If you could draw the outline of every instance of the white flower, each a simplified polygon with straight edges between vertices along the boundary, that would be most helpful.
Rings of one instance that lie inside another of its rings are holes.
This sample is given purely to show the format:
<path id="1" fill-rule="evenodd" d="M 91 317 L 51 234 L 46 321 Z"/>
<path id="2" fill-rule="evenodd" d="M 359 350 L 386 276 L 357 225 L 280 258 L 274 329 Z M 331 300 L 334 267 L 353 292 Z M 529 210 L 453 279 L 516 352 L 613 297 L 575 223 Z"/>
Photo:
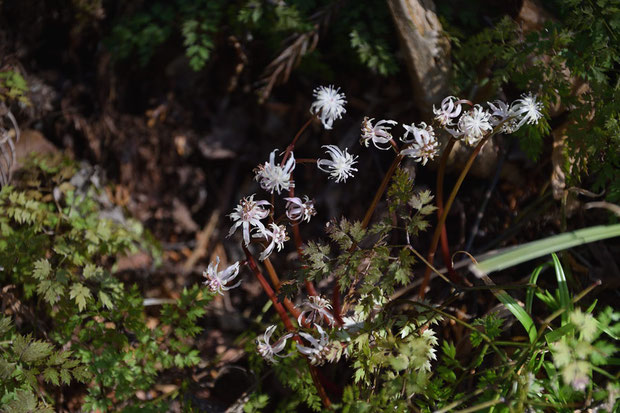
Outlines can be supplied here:
<path id="1" fill-rule="evenodd" d="M 313 93 L 315 100 L 311 105 L 310 112 L 314 115 L 318 115 L 325 129 L 332 129 L 333 121 L 341 118 L 343 113 L 347 113 L 344 107 L 346 103 L 346 99 L 344 94 L 338 93 L 340 88 L 335 89 L 331 84 L 329 87 L 321 86 L 316 88 Z"/>
<path id="2" fill-rule="evenodd" d="M 301 326 L 304 317 L 305 321 L 311 324 L 315 324 L 320 322 L 326 317 L 330 325 L 334 325 L 334 319 L 330 311 L 332 307 L 329 301 L 318 296 L 311 296 L 302 303 L 310 309 L 302 311 L 298 318 L 298 322 Z"/>
<path id="3" fill-rule="evenodd" d="M 211 262 L 203 273 L 203 276 L 208 279 L 203 283 L 209 286 L 210 290 L 223 295 L 223 292 L 239 286 L 241 282 L 241 280 L 233 286 L 225 286 L 231 281 L 236 278 L 239 272 L 240 265 L 238 261 L 224 270 L 219 272 L 217 270 L 221 259 L 217 256 L 215 265 Z"/>
<path id="4" fill-rule="evenodd" d="M 486 133 L 492 131 L 492 127 L 490 122 L 491 114 L 483 110 L 483 108 L 479 105 L 475 105 L 473 109 L 462 115 L 458 123 L 458 135 L 462 136 L 467 144 L 472 146 L 482 139 Z"/>
<path id="5" fill-rule="evenodd" d="M 437 110 L 433 104 L 433 112 L 436 116 L 435 115 L 435 120 L 437 120 L 441 126 L 449 126 L 453 125 L 453 119 L 459 116 L 462 110 L 461 103 L 462 101 L 457 98 L 453 96 L 448 96 L 442 100 L 440 108 Z"/>
<path id="6" fill-rule="evenodd" d="M 518 129 L 517 125 L 518 121 L 509 105 L 504 102 L 500 100 L 497 100 L 493 103 L 487 102 L 491 110 L 492 110 L 491 115 L 490 122 L 493 127 L 495 127 L 501 124 L 500 132 L 509 134 L 514 132 Z"/>
<path id="7" fill-rule="evenodd" d="M 254 234 L 253 236 L 258 238 L 263 236 L 269 240 L 270 238 L 270 242 L 263 252 L 260 254 L 259 259 L 263 262 L 273 251 L 274 247 L 278 246 L 277 247 L 278 252 L 284 247 L 284 242 L 289 239 L 287 235 L 285 227 L 282 225 L 278 225 L 274 223 L 269 223 L 270 230 L 266 228 L 260 229 L 258 234 Z"/>
<path id="8" fill-rule="evenodd" d="M 291 180 L 291 174 L 295 167 L 295 160 L 292 151 L 284 167 L 276 164 L 275 159 L 277 149 L 270 153 L 269 160 L 255 170 L 256 174 L 255 178 L 260 184 L 261 188 L 273 194 L 274 190 L 280 195 L 281 190 L 288 190 L 294 187 L 294 184 Z"/>
<path id="9" fill-rule="evenodd" d="M 311 347 L 307 347 L 299 344 L 296 345 L 299 352 L 307 356 L 312 365 L 319 365 L 325 363 L 330 351 L 329 345 L 330 343 L 328 334 L 318 325 L 315 325 L 320 335 L 319 341 L 311 335 L 300 331 L 299 335 L 310 343 Z"/>
<path id="10" fill-rule="evenodd" d="M 234 212 L 229 215 L 232 221 L 236 221 L 230 230 L 228 236 L 231 236 L 240 225 L 243 229 L 243 236 L 246 247 L 250 242 L 250 227 L 253 226 L 258 227 L 260 231 L 265 229 L 264 224 L 259 221 L 269 216 L 269 210 L 264 209 L 262 205 L 270 205 L 270 203 L 264 200 L 258 201 L 253 201 L 254 194 L 250 196 L 243 198 L 235 208 Z"/>
<path id="11" fill-rule="evenodd" d="M 401 139 L 403 142 L 411 145 L 400 151 L 401 155 L 411 156 L 416 162 L 421 162 L 424 166 L 429 159 L 433 160 L 440 148 L 432 127 L 423 122 L 417 127 L 413 123 L 411 126 L 405 125 L 402 126 L 407 130 Z M 413 139 L 406 140 L 409 133 L 413 134 Z"/>
<path id="12" fill-rule="evenodd" d="M 330 174 L 330 177 L 335 179 L 337 184 L 341 181 L 346 182 L 346 179 L 353 176 L 352 171 L 357 171 L 357 169 L 352 167 L 352 165 L 358 162 L 356 160 L 357 156 L 349 154 L 346 147 L 343 153 L 336 145 L 325 145 L 321 147 L 327 148 L 327 154 L 332 158 L 331 160 L 319 159 L 317 161 L 317 165 L 319 169 Z"/>
<path id="13" fill-rule="evenodd" d="M 309 222 L 312 216 L 316 215 L 316 211 L 314 207 L 314 202 L 304 195 L 304 201 L 297 197 L 288 197 L 284 198 L 287 202 L 286 208 L 287 208 L 286 214 L 288 218 L 292 221 L 300 221 L 298 220 Z"/>
<path id="14" fill-rule="evenodd" d="M 384 144 L 389 143 L 392 139 L 392 134 L 388 131 L 392 127 L 386 125 L 396 125 L 398 122 L 391 120 L 381 120 L 373 126 L 372 122 L 374 118 L 369 119 L 368 117 L 364 117 L 361 130 L 362 134 L 361 139 L 361 143 L 368 147 L 370 140 L 376 148 L 383 150 L 389 150 L 390 146 L 384 147 L 379 146 L 379 144 Z"/>
<path id="15" fill-rule="evenodd" d="M 520 118 L 517 129 L 526 124 L 537 124 L 539 119 L 543 116 L 541 111 L 543 107 L 542 103 L 536 100 L 536 96 L 530 93 L 526 95 L 524 93 L 521 98 L 514 101 L 512 107 L 512 112 L 514 116 L 518 116 Z"/>
<path id="16" fill-rule="evenodd" d="M 293 335 L 289 333 L 285 335 L 278 340 L 272 345 L 270 343 L 270 339 L 272 335 L 276 328 L 276 325 L 270 325 L 266 330 L 264 334 L 256 339 L 257 346 L 257 350 L 262 357 L 272 363 L 278 363 L 274 356 L 283 357 L 289 357 L 287 356 L 282 356 L 278 354 L 283 350 L 286 344 L 287 339 Z"/>

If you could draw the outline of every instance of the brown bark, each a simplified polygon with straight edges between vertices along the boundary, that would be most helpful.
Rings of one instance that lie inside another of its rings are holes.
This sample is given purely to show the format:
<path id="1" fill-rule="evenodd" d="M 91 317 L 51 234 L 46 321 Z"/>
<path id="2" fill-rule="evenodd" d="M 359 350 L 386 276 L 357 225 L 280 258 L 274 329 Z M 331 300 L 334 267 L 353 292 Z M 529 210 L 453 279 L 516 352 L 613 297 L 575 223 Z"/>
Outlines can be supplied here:
<path id="1" fill-rule="evenodd" d="M 387 0 L 388 4 L 397 29 L 413 86 L 415 102 L 424 115 L 430 116 L 433 104 L 438 104 L 448 94 L 448 82 L 451 64 L 450 59 L 450 45 L 448 40 L 442 33 L 442 27 L 436 14 L 435 7 L 432 0 Z"/>

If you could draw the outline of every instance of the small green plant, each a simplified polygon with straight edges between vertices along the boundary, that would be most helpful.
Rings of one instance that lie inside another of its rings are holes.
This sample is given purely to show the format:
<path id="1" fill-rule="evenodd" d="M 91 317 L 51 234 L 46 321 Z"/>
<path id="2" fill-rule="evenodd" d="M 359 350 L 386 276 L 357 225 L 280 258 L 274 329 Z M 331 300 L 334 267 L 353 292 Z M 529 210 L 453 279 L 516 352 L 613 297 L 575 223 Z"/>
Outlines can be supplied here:
<path id="1" fill-rule="evenodd" d="M 146 4 L 130 15 L 119 18 L 106 42 L 107 46 L 118 59 L 128 59 L 136 56 L 141 65 L 147 64 L 160 46 L 180 34 L 190 66 L 197 71 L 203 69 L 213 53 L 220 46 L 217 39 L 224 34 L 233 35 L 238 39 L 246 38 L 248 32 L 265 39 L 273 52 L 281 49 L 289 36 L 298 36 L 305 33 L 316 32 L 317 25 L 322 25 L 321 18 L 339 13 L 340 1 L 315 2 L 304 0 L 285 2 L 269 2 L 253 0 L 234 2 L 219 0 L 176 0 L 172 2 L 156 2 Z M 388 10 L 382 2 L 374 0 L 363 4 L 352 3 L 347 5 L 347 12 L 339 16 L 339 24 L 329 28 L 332 37 L 337 38 L 336 47 L 351 57 L 357 55 L 357 59 L 370 70 L 384 76 L 395 73 L 398 69 L 395 56 L 395 38 Z M 309 48 L 307 44 L 299 55 L 300 58 L 313 51 L 315 46 Z"/>
<path id="2" fill-rule="evenodd" d="M 105 195 L 92 168 L 82 167 L 60 156 L 33 159 L 15 182 L 15 186 L 5 186 L 0 192 L 0 270 L 0 283 L 16 286 L 13 295 L 22 301 L 14 317 L 20 320 L 18 330 L 2 317 L 0 339 L 1 386 L 0 399 L 9 406 L 7 412 L 22 412 L 21 406 L 45 407 L 49 412 L 54 410 L 54 393 L 76 380 L 87 383 L 88 387 L 82 388 L 85 410 L 118 411 L 124 406 L 160 408 L 179 395 L 178 390 L 157 400 L 139 400 L 135 394 L 140 390 L 147 391 L 166 373 L 196 365 L 200 360 L 198 352 L 189 343 L 201 330 L 197 323 L 212 295 L 206 290 L 194 286 L 183 291 L 176 303 L 162 305 L 158 326 L 147 326 L 142 291 L 135 285 L 126 285 L 111 272 L 117 255 L 143 249 L 157 256 L 157 249 L 139 223 L 104 208 L 101 200 Z M 36 313 L 39 321 L 28 319 L 29 313 Z M 38 383 L 39 376 L 47 384 L 43 388 Z"/>
<path id="3" fill-rule="evenodd" d="M 83 383 L 89 382 L 93 378 L 87 366 L 74 356 L 71 351 L 56 350 L 54 345 L 46 341 L 33 339 L 31 334 L 24 336 L 16 332 L 10 318 L 0 316 L 0 379 L 2 379 L 2 388 L 0 388 L 0 406 L 6 406 L 5 411 L 9 413 L 26 411 L 49 412 L 55 411 L 47 404 L 45 398 L 39 397 L 39 377 L 47 384 L 55 386 L 68 385 L 76 381 Z"/>
<path id="4" fill-rule="evenodd" d="M 0 102 L 16 101 L 26 105 L 30 103 L 27 93 L 28 91 L 27 82 L 20 73 L 14 70 L 0 71 Z"/>

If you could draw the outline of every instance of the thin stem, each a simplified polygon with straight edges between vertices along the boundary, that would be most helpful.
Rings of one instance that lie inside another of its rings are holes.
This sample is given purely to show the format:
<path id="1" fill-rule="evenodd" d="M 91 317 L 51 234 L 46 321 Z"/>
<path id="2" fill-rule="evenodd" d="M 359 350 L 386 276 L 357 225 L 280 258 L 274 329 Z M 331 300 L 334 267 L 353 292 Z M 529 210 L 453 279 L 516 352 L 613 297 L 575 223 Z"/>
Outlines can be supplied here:
<path id="1" fill-rule="evenodd" d="M 280 288 L 280 282 L 279 277 L 278 277 L 274 267 L 269 258 L 267 257 L 263 262 L 265 266 L 270 277 L 270 279 L 276 290 L 277 292 Z"/>
<path id="2" fill-rule="evenodd" d="M 268 258 L 265 258 L 264 264 L 266 268 L 271 280 L 274 285 L 276 292 L 279 292 L 280 288 L 280 284 L 281 284 L 274 267 Z M 284 298 L 283 303 L 286 308 L 293 317 L 297 320 L 299 319 L 300 313 L 298 309 L 294 305 L 288 298 Z"/>
<path id="3" fill-rule="evenodd" d="M 299 229 L 298 223 L 292 223 L 293 236 L 296 247 L 299 257 L 302 257 L 303 253 L 303 241 Z M 316 289 L 311 281 L 307 279 L 304 280 L 306 289 L 309 295 L 318 296 Z M 295 197 L 294 186 L 289 189 L 289 195 L 291 198 Z"/>
<path id="4" fill-rule="evenodd" d="M 449 196 L 448 200 L 445 205 L 444 209 L 438 221 L 431 243 L 427 257 L 427 261 L 433 262 L 435 254 L 441 235 L 442 229 L 445 223 L 449 211 L 465 178 L 482 147 L 493 134 L 491 132 L 479 142 L 470 156 L 457 181 Z M 420 300 L 424 298 L 429 281 L 430 278 L 431 268 L 427 266 L 425 270 L 424 277 L 420 289 L 419 294 Z"/>
<path id="5" fill-rule="evenodd" d="M 449 156 L 455 144 L 456 138 L 452 137 L 443 152 L 437 176 L 436 187 L 437 217 L 440 218 L 443 212 L 444 207 L 443 200 L 443 191 L 445 172 Z M 444 225 L 441 231 L 441 248 L 444 261 L 451 279 L 454 282 L 459 282 L 460 278 L 455 271 L 452 264 L 452 261 L 449 249 L 446 226 Z"/>
<path id="6" fill-rule="evenodd" d="M 454 321 L 454 322 L 463 326 L 474 332 L 478 333 L 482 339 L 488 343 L 491 348 L 493 348 L 502 359 L 505 363 L 509 361 L 507 355 L 496 346 L 494 341 L 484 333 L 480 331 L 474 326 L 448 313 L 430 305 L 421 302 L 408 300 L 403 300 L 414 305 L 418 305 L 422 307 L 426 308 Z"/>
<path id="7" fill-rule="evenodd" d="M 298 158 L 294 161 L 298 164 L 302 164 L 304 163 L 311 164 L 316 164 L 317 160 L 318 159 L 310 158 Z"/>
<path id="8" fill-rule="evenodd" d="M 253 256 L 244 244 L 241 245 L 246 255 L 248 264 L 254 273 L 266 294 L 269 296 L 276 310 L 283 322 L 287 330 L 296 334 L 296 330 L 290 320 L 283 307 L 279 302 L 273 290 L 264 277 L 259 269 Z M 327 408 L 331 408 L 331 402 L 326 393 L 323 386 L 320 381 L 315 366 L 310 365 L 310 361 L 306 358 L 314 384 L 321 399 L 323 404 Z M 300 341 L 299 335 L 296 335 L 298 341 Z"/>
<path id="9" fill-rule="evenodd" d="M 373 214 L 388 185 L 390 180 L 403 158 L 403 156 L 399 154 L 394 160 L 382 181 L 366 213 L 362 222 L 362 228 L 366 228 L 369 224 Z M 344 323 L 341 316 L 340 289 L 337 278 L 332 294 L 332 303 L 334 316 L 339 325 L 343 325 Z M 355 242 L 348 251 L 351 252 L 358 246 Z"/>
<path id="10" fill-rule="evenodd" d="M 497 399 L 484 402 L 474 406 L 455 412 L 456 413 L 466 413 L 477 412 L 489 407 L 499 404 L 504 403 L 505 401 L 503 397 L 502 397 L 497 398 Z"/>
<path id="11" fill-rule="evenodd" d="M 310 117 L 306 123 L 302 126 L 293 139 L 286 149 L 283 158 L 280 165 L 284 165 L 288 157 L 295 147 L 296 144 L 301 135 L 305 130 L 312 122 L 314 118 L 315 117 Z"/>
<path id="12" fill-rule="evenodd" d="M 264 277 L 259 269 L 253 256 L 246 246 L 242 244 L 242 247 L 245 253 L 247 258 L 247 262 L 250 268 L 255 275 L 262 287 L 265 292 L 271 300 L 277 313 L 278 313 L 288 331 L 296 331 L 288 316 L 285 309 L 282 305 L 278 300 L 273 290 L 267 281 Z"/>
<path id="13" fill-rule="evenodd" d="M 362 228 L 366 228 L 368 226 L 379 201 L 382 197 L 389 183 L 391 178 L 396 170 L 398 166 L 404 157 L 400 154 L 393 160 L 392 164 L 383 179 L 380 186 L 376 192 L 374 197 L 366 213 L 362 222 Z"/>
<path id="14" fill-rule="evenodd" d="M 308 363 L 311 375 L 312 378 L 318 393 L 324 405 L 327 409 L 331 409 L 331 402 L 325 391 L 324 387 L 321 383 L 316 367 L 310 364 L 310 360 L 306 359 Z"/>

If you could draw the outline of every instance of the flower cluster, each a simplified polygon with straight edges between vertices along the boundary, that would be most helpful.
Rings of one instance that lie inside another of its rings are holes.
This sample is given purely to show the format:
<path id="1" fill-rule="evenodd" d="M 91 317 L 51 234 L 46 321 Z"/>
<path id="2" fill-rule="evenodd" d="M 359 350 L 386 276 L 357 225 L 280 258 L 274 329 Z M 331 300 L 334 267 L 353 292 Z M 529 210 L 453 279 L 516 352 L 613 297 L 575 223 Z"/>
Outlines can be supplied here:
<path id="1" fill-rule="evenodd" d="M 510 105 L 498 100 L 492 103 L 488 101 L 489 111 L 480 106 L 453 96 L 446 97 L 441 103 L 439 108 L 433 107 L 435 125 L 442 128 L 454 138 L 459 139 L 471 146 L 475 146 L 484 138 L 494 133 L 513 133 L 525 124 L 537 124 L 542 115 L 542 105 L 535 96 L 530 93 L 516 100 Z M 402 124 L 406 132 L 400 139 L 405 145 L 398 151 L 402 156 L 407 156 L 424 165 L 438 154 L 440 145 L 437 139 L 434 127 L 422 121 L 419 126 Z M 397 148 L 396 144 L 389 129 L 398 123 L 392 120 L 382 120 L 373 125 L 374 120 L 365 116 L 361 128 L 361 143 L 367 147 L 371 141 L 377 149 L 389 149 L 390 145 Z M 464 109 L 463 105 L 469 105 L 469 109 Z"/>
<path id="2" fill-rule="evenodd" d="M 453 96 L 445 97 L 438 108 L 433 107 L 434 120 L 432 125 L 425 122 L 402 124 L 404 131 L 398 140 L 393 137 L 393 129 L 398 124 L 395 120 L 364 117 L 362 122 L 360 143 L 366 147 L 372 145 L 381 151 L 393 149 L 401 156 L 406 156 L 423 165 L 436 158 L 440 148 L 438 136 L 443 129 L 446 135 L 472 146 L 484 141 L 496 133 L 512 133 L 526 124 L 535 124 L 542 116 L 542 105 L 531 93 L 509 104 L 498 100 L 488 103 L 488 109 Z M 268 160 L 255 169 L 255 179 L 263 190 L 272 195 L 272 202 L 254 199 L 254 194 L 242 199 L 230 216 L 233 223 L 229 236 L 242 227 L 244 243 L 247 247 L 252 239 L 261 240 L 265 246 L 259 256 L 259 260 L 265 260 L 275 251 L 281 251 L 288 240 L 287 226 L 310 221 L 317 213 L 314 201 L 307 196 L 295 196 L 294 174 L 296 161 L 293 150 L 297 140 L 293 140 L 280 162 L 276 161 L 277 148 L 271 152 Z M 291 325 L 286 325 L 291 331 L 272 342 L 276 326 L 271 324 L 256 341 L 258 353 L 268 362 L 277 363 L 277 358 L 291 355 L 281 355 L 289 338 L 296 336 L 296 350 L 315 366 L 336 360 L 347 352 L 347 340 L 366 326 L 364 322 L 371 320 L 373 312 L 380 313 L 385 303 L 378 300 L 372 312 L 363 314 L 359 312 L 343 319 L 334 313 L 334 308 L 329 300 L 313 293 L 296 309 L 287 308 L 297 316 L 299 330 L 293 331 Z M 409 367 L 425 374 L 431 370 L 431 362 L 436 359 L 437 339 L 430 328 L 415 334 L 404 329 L 400 334 L 411 350 L 399 360 L 406 359 Z M 316 167 L 337 183 L 344 183 L 357 172 L 358 155 L 349 154 L 349 149 L 332 144 L 323 146 L 327 157 L 316 159 Z M 311 105 L 310 112 L 319 118 L 325 129 L 332 129 L 333 123 L 345 113 L 346 98 L 337 88 L 320 86 L 314 90 L 315 101 Z M 239 262 L 221 272 L 217 272 L 218 258 L 215 265 L 211 264 L 205 272 L 209 289 L 220 294 L 241 284 L 228 285 L 239 273 Z M 286 202 L 282 211 L 277 211 L 278 205 L 274 194 L 281 195 L 283 191 L 288 195 L 281 199 Z M 371 334 L 368 339 L 369 346 L 381 346 L 381 338 Z M 314 162 L 304 158 L 303 163 Z M 400 149 L 397 141 L 403 142 Z"/>

